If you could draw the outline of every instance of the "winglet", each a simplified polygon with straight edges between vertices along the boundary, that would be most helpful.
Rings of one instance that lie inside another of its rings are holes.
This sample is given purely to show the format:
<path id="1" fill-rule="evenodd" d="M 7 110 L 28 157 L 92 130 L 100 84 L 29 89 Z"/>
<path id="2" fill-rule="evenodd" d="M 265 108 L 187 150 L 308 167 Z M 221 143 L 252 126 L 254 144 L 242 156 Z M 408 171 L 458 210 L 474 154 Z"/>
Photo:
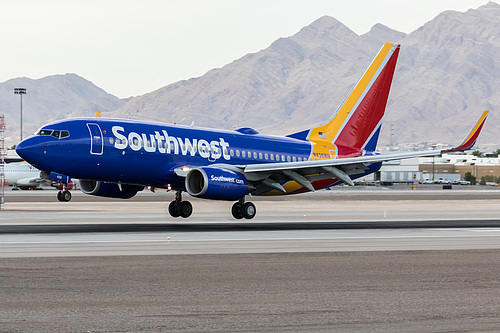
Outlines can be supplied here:
<path id="1" fill-rule="evenodd" d="M 463 143 L 458 146 L 457 147 L 445 150 L 442 152 L 454 152 L 467 150 L 472 148 L 476 142 L 477 139 L 481 131 L 487 117 L 489 110 L 485 110 L 479 120 L 466 138 Z"/>
<path id="2" fill-rule="evenodd" d="M 97 110 L 95 116 L 96 117 L 98 117 L 98 119 L 101 115 L 101 110 Z"/>

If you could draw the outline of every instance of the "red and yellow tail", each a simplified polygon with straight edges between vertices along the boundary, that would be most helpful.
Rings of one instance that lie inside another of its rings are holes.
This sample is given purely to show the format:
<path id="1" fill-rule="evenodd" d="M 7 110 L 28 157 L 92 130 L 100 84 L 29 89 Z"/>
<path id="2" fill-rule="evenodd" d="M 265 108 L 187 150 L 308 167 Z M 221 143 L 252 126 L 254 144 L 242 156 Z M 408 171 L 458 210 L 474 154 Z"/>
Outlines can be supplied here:
<path id="1" fill-rule="evenodd" d="M 366 151 L 374 151 L 378 140 L 382 120 L 385 110 L 399 52 L 400 44 L 386 43 L 379 52 L 330 121 L 323 125 L 310 129 L 306 138 L 314 144 L 311 160 L 353 157 L 360 156 Z"/>

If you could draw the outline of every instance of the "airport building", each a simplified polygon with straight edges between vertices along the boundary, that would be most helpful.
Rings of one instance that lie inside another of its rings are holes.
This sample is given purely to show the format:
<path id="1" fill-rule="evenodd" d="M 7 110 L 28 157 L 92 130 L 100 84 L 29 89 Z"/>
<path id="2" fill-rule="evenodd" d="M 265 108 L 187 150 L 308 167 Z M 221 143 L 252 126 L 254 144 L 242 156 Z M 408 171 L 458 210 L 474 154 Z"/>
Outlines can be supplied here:
<path id="1" fill-rule="evenodd" d="M 433 172 L 435 175 L 434 179 L 448 175 L 449 175 L 448 179 L 453 180 L 456 176 L 454 175 L 459 175 L 459 178 L 464 178 L 466 173 L 469 172 L 478 179 L 487 176 L 500 177 L 500 159 L 497 157 L 478 157 L 471 155 L 443 154 L 443 157 L 427 158 L 420 158 L 419 169 L 421 171 L 426 175 L 431 175 L 430 177 L 424 177 L 427 179 L 432 179 Z"/>
<path id="2" fill-rule="evenodd" d="M 427 179 L 430 180 L 446 179 L 452 181 L 465 178 L 466 173 L 470 172 L 478 181 L 484 176 L 500 177 L 500 159 L 497 157 L 477 157 L 472 155 L 458 154 L 444 154 L 440 157 L 414 158 L 384 162 L 379 172 L 359 179 L 356 183 L 368 183 L 379 182 L 383 184 L 398 183 L 420 183 Z"/>

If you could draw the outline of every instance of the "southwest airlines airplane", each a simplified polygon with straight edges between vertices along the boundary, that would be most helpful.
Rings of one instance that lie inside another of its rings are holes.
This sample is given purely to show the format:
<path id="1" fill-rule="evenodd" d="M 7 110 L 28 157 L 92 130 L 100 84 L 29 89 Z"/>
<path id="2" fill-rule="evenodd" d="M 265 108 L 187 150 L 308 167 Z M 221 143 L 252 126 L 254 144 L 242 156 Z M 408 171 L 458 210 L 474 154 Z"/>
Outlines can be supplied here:
<path id="1" fill-rule="evenodd" d="M 56 121 L 43 126 L 36 134 L 20 142 L 16 149 L 18 154 L 51 178 L 67 183 L 71 177 L 80 179 L 80 188 L 85 194 L 119 198 L 131 198 L 145 187 L 172 189 L 176 191 L 175 200 L 169 204 L 169 214 L 174 217 L 189 217 L 193 210 L 191 202 L 182 200 L 182 191 L 192 196 L 207 199 L 237 201 L 232 207 L 232 215 L 237 219 L 252 219 L 256 213 L 255 204 L 245 201 L 245 196 L 294 194 L 317 190 L 343 183 L 354 185 L 352 180 L 380 170 L 383 161 L 413 157 L 439 155 L 442 151 L 438 150 L 379 155 L 375 150 L 398 56 L 400 45 L 386 42 L 333 117 L 322 125 L 283 137 L 259 134 L 255 129 L 245 127 L 230 131 L 132 120 L 97 118 L 79 118 Z M 447 151 L 465 150 L 473 146 L 486 118 L 486 111 L 463 144 Z"/>

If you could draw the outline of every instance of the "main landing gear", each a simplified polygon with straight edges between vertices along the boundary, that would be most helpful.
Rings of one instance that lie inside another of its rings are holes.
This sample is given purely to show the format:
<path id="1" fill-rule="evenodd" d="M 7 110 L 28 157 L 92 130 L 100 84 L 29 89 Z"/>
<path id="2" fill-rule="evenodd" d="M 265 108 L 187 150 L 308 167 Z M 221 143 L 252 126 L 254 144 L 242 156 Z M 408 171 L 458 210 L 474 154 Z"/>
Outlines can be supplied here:
<path id="1" fill-rule="evenodd" d="M 232 206 L 232 210 L 231 211 L 234 218 L 239 219 L 245 218 L 246 219 L 251 219 L 255 217 L 256 213 L 256 209 L 255 205 L 251 202 L 245 202 L 244 198 L 242 199 L 241 199 Z"/>
<path id="2" fill-rule="evenodd" d="M 170 203 L 169 206 L 168 211 L 169 209 L 169 214 L 173 217 L 181 217 L 186 218 L 190 216 L 192 214 L 193 210 L 191 203 L 188 201 L 182 201 L 181 191 L 176 191 L 175 200 Z"/>
<path id="3" fill-rule="evenodd" d="M 186 218 L 192 215 L 193 209 L 192 204 L 188 201 L 182 201 L 182 191 L 176 191 L 175 200 L 170 203 L 168 208 L 169 214 L 173 217 L 181 217 Z M 235 203 L 232 207 L 231 211 L 234 218 L 239 219 L 245 218 L 246 219 L 251 219 L 255 217 L 256 213 L 256 209 L 255 205 L 251 202 L 245 202 L 245 198 L 243 198 Z"/>

